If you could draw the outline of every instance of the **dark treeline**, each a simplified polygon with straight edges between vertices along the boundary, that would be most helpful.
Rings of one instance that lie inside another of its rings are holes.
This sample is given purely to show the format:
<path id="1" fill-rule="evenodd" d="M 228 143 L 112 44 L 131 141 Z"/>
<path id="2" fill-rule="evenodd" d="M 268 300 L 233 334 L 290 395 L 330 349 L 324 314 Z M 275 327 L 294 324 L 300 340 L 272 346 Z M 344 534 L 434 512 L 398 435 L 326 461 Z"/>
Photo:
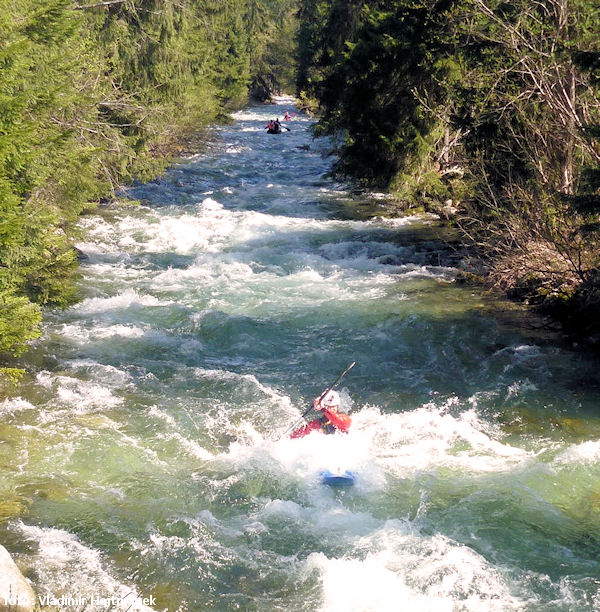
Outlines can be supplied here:
<path id="1" fill-rule="evenodd" d="M 592 0 L 335 0 L 300 0 L 298 89 L 303 100 L 319 107 L 319 131 L 338 135 L 340 159 L 335 171 L 358 179 L 367 185 L 392 189 L 407 205 L 424 205 L 443 214 L 452 213 L 467 239 L 487 262 L 488 278 L 505 290 L 560 314 L 567 324 L 577 324 L 580 334 L 600 339 L 600 7 Z"/>
<path id="2" fill-rule="evenodd" d="M 76 254 L 72 246 L 76 221 L 84 210 L 113 194 L 118 186 L 136 179 L 147 180 L 161 172 L 180 142 L 193 131 L 225 116 L 226 112 L 247 102 L 249 90 L 266 95 L 279 88 L 293 86 L 293 63 L 295 28 L 295 1 L 289 0 L 14 0 L 0 4 L 0 355 L 19 355 L 39 332 L 42 305 L 68 305 L 75 297 Z"/>
<path id="3" fill-rule="evenodd" d="M 123 183 L 157 177 L 188 135 L 245 103 L 250 91 L 264 97 L 281 88 L 289 90 L 295 78 L 302 102 L 319 107 L 319 132 L 337 134 L 340 145 L 336 171 L 369 185 L 391 189 L 408 206 L 424 205 L 443 214 L 453 213 L 465 236 L 487 261 L 490 279 L 506 290 L 572 315 L 588 335 L 599 334 L 600 256 L 600 10 L 592 0 L 511 0 L 170 0 L 15 0 L 0 5 L 0 355 L 19 355 L 38 334 L 42 306 L 70 304 L 75 298 L 77 259 L 72 246 L 79 214 L 111 195 Z M 297 73 L 293 73 L 297 23 Z"/>

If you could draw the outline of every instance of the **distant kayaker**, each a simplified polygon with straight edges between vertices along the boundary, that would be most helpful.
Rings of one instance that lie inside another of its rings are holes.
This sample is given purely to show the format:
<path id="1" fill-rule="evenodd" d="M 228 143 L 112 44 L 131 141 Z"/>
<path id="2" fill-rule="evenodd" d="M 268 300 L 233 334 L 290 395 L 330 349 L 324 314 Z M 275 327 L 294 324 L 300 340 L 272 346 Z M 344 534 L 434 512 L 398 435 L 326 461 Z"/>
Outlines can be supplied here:
<path id="1" fill-rule="evenodd" d="M 286 121 L 290 121 L 291 119 L 291 117 L 288 111 L 286 111 L 284 116 L 284 120 Z"/>
<path id="2" fill-rule="evenodd" d="M 333 390 L 329 390 L 322 398 L 316 398 L 313 402 L 313 409 L 318 412 L 322 412 L 323 415 L 311 421 L 296 430 L 291 434 L 290 438 L 299 438 L 307 435 L 314 431 L 320 431 L 326 434 L 334 433 L 338 430 L 347 433 L 351 425 L 351 417 L 347 414 L 339 412 L 341 403 L 339 393 Z"/>
<path id="3" fill-rule="evenodd" d="M 270 120 L 268 124 L 264 127 L 267 131 L 267 133 L 273 134 L 277 134 L 281 133 L 281 124 L 278 119 L 276 120 Z"/>

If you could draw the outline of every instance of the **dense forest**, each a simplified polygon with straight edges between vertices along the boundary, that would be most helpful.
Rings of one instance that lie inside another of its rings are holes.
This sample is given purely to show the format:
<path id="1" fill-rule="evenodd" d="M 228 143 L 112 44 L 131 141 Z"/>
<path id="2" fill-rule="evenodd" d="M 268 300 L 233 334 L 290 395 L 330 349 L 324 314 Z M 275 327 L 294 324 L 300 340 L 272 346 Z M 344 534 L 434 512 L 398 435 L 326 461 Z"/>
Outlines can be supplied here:
<path id="1" fill-rule="evenodd" d="M 334 171 L 369 187 L 390 189 L 406 207 L 423 206 L 453 219 L 485 270 L 485 277 L 503 290 L 540 305 L 578 325 L 581 335 L 600 338 L 600 47 L 600 8 L 590 0 L 499 1 L 495 0 L 131 0 L 15 0 L 0 6 L 0 354 L 18 356 L 38 334 L 43 306 L 65 306 L 76 300 L 77 253 L 73 247 L 79 215 L 111 196 L 124 183 L 156 177 L 193 133 L 246 103 L 250 93 L 267 98 L 273 91 L 295 89 L 302 104 L 318 112 L 317 134 L 335 134 L 339 158 Z"/>
<path id="2" fill-rule="evenodd" d="M 366 185 L 390 189 L 405 206 L 423 206 L 452 218 L 481 263 L 486 281 L 562 319 L 568 331 L 600 344 L 600 51 L 600 7 L 590 0 L 513 0 L 300 0 L 298 87 L 304 104 L 319 109 L 319 132 L 338 135 L 339 151 L 338 173 L 355 177 Z"/>
<path id="3" fill-rule="evenodd" d="M 69 305 L 76 297 L 77 256 L 73 246 L 79 214 L 112 195 L 121 184 L 156 177 L 185 140 L 211 122 L 224 119 L 228 111 L 247 103 L 249 90 L 264 94 L 274 89 L 293 87 L 295 15 L 293 0 L 102 0 L 16 0 L 0 5 L 0 355 L 20 355 L 38 334 L 43 305 Z M 17 371 L 4 368 L 5 376 Z"/>

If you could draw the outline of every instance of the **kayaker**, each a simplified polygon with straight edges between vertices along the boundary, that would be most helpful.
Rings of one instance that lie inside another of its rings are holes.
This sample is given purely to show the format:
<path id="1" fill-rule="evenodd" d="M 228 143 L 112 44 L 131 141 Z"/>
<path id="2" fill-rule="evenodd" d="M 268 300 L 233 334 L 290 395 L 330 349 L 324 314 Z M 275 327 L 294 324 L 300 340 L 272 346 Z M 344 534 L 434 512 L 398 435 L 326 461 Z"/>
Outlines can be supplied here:
<path id="1" fill-rule="evenodd" d="M 291 119 L 291 117 L 288 111 L 287 110 L 284 116 L 284 120 L 286 121 L 290 121 Z"/>
<path id="2" fill-rule="evenodd" d="M 322 412 L 323 415 L 311 421 L 294 431 L 290 436 L 292 438 L 299 438 L 307 435 L 314 431 L 321 431 L 322 433 L 329 434 L 339 431 L 347 433 L 351 425 L 351 417 L 347 414 L 339 412 L 341 403 L 339 393 L 333 390 L 331 390 L 321 398 L 316 398 L 313 402 L 313 409 L 318 412 Z"/>
<path id="3" fill-rule="evenodd" d="M 268 124 L 265 127 L 265 128 L 269 134 L 280 134 L 282 130 L 282 128 L 281 124 L 278 119 L 276 120 L 270 120 Z"/>

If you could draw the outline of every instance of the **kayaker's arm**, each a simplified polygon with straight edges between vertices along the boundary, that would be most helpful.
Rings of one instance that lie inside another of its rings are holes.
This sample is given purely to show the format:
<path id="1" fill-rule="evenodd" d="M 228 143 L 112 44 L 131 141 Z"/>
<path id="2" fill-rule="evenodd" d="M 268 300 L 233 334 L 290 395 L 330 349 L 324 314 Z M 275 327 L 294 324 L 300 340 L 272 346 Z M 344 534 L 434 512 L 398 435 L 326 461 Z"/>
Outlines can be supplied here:
<path id="1" fill-rule="evenodd" d="M 332 425 L 337 429 L 343 432 L 348 432 L 351 425 L 351 418 L 348 414 L 335 412 L 323 409 L 323 413 Z"/>
<path id="2" fill-rule="evenodd" d="M 310 422 L 305 425 L 294 431 L 289 437 L 293 439 L 303 437 L 311 433 L 313 431 L 322 429 L 322 423 L 321 418 L 310 421 Z"/>

